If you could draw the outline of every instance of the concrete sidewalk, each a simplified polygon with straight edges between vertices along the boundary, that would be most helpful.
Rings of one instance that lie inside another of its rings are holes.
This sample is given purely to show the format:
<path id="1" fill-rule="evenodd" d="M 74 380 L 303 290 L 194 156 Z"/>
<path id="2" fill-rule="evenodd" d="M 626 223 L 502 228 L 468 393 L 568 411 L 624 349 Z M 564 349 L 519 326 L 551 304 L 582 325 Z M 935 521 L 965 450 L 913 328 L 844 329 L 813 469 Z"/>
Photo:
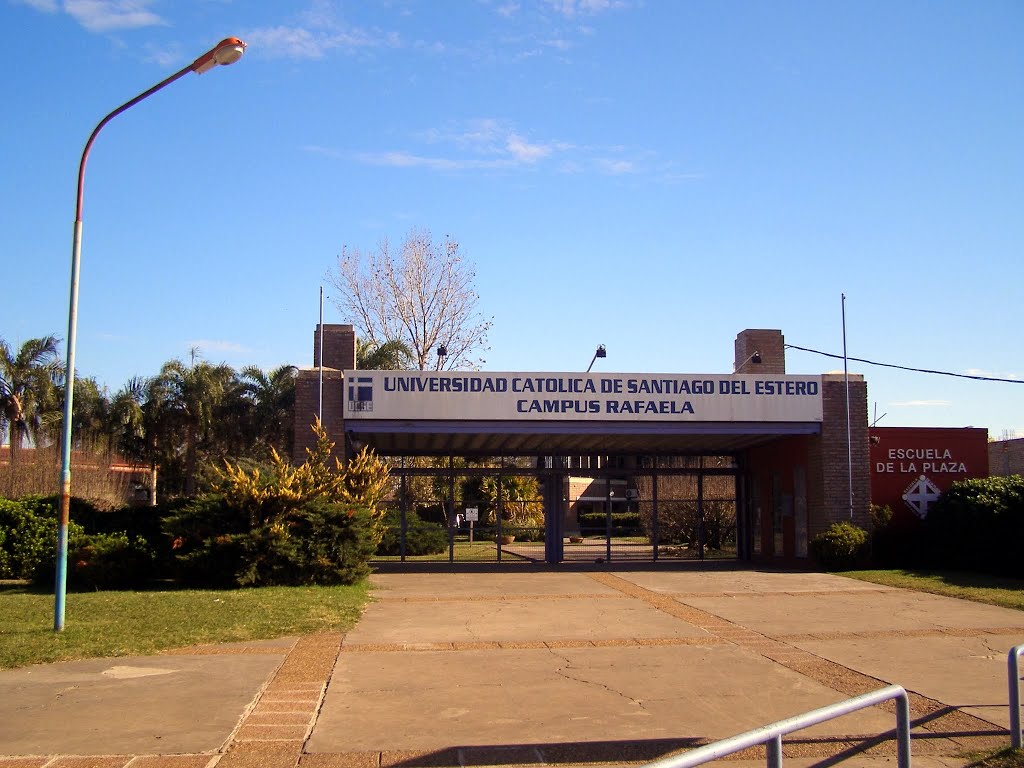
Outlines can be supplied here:
<path id="1" fill-rule="evenodd" d="M 375 600 L 348 636 L 327 634 L 262 643 L 196 648 L 145 659 L 92 660 L 0 672 L 0 756 L 0 768 L 275 766 L 374 768 L 381 766 L 435 767 L 477 765 L 620 764 L 644 762 L 894 683 L 911 690 L 914 763 L 926 766 L 964 766 L 970 753 L 1009 745 L 1005 653 L 1024 640 L 1024 613 L 864 583 L 826 574 L 680 569 L 553 571 L 528 567 L 488 573 L 384 573 L 373 576 Z M 787 764 L 804 766 L 856 754 L 850 765 L 895 765 L 894 743 L 879 737 L 895 728 L 892 708 L 868 709 L 794 734 L 783 741 Z M 736 756 L 729 765 L 763 765 L 763 748 Z"/>

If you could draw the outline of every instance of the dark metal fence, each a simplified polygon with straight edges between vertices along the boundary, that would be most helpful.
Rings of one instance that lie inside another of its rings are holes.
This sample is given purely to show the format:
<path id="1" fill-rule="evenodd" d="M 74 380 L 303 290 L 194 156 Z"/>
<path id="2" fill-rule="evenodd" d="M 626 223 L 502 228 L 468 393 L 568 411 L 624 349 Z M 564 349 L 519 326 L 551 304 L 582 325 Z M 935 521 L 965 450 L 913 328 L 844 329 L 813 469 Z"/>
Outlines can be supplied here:
<path id="1" fill-rule="evenodd" d="M 604 563 L 737 557 L 737 471 L 731 459 L 719 457 L 682 457 L 634 460 L 631 466 L 572 468 L 567 461 L 559 467 L 535 459 L 501 460 L 486 464 L 456 464 L 455 459 L 408 461 L 392 469 L 397 481 L 387 517 L 387 528 L 377 561 L 473 563 L 522 563 L 553 562 Z"/>

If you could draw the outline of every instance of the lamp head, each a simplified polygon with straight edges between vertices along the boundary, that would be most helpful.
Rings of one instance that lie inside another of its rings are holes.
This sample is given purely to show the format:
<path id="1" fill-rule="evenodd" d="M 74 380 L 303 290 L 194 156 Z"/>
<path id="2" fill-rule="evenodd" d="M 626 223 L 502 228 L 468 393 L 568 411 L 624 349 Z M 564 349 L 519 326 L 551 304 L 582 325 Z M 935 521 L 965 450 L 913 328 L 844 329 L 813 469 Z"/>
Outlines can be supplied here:
<path id="1" fill-rule="evenodd" d="M 219 42 L 216 46 L 193 62 L 192 70 L 198 74 L 202 74 L 218 65 L 229 65 L 238 61 L 244 53 L 246 45 L 241 39 L 230 37 Z"/>
<path id="2" fill-rule="evenodd" d="M 597 347 L 595 354 L 595 358 L 606 358 L 606 347 L 602 344 Z"/>

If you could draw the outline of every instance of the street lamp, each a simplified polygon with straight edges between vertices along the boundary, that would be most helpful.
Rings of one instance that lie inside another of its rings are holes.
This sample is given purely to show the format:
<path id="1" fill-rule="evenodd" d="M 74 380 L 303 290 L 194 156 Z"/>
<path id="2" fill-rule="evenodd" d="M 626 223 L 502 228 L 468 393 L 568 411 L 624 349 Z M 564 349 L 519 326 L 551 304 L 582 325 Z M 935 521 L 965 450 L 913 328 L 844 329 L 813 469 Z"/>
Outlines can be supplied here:
<path id="1" fill-rule="evenodd" d="M 586 372 L 590 372 L 593 365 L 597 358 L 606 358 L 606 347 L 602 344 L 597 347 L 593 357 L 588 367 Z"/>
<path id="2" fill-rule="evenodd" d="M 80 254 L 85 169 L 89 153 L 100 130 L 115 117 L 190 72 L 201 74 L 219 65 L 228 65 L 240 60 L 247 45 L 238 38 L 230 37 L 223 40 L 189 65 L 107 114 L 97 125 L 89 136 L 81 156 L 77 184 L 76 217 L 74 227 L 65 380 L 65 397 L 62 430 L 62 464 L 55 588 L 54 632 L 64 629 L 67 553 L 71 484 L 71 453 L 73 398 Z"/>

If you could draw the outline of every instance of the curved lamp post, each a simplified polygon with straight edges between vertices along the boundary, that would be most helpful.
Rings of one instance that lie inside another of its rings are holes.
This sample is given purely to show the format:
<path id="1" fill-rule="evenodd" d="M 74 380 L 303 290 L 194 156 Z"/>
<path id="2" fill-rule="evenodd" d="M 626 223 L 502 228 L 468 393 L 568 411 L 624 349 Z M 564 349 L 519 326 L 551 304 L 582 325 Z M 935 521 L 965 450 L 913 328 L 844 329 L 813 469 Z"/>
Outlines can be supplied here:
<path id="1" fill-rule="evenodd" d="M 55 589 L 54 631 L 61 631 L 64 625 L 71 471 L 72 412 L 75 371 L 75 357 L 79 272 L 85 166 L 92 146 L 100 130 L 115 117 L 190 72 L 201 74 L 219 65 L 228 65 L 240 60 L 247 45 L 238 38 L 230 37 L 223 40 L 189 65 L 107 114 L 98 124 L 88 138 L 81 156 L 77 185 L 76 216 L 74 227 L 65 380 L 65 397 L 62 430 L 62 463 Z"/>

